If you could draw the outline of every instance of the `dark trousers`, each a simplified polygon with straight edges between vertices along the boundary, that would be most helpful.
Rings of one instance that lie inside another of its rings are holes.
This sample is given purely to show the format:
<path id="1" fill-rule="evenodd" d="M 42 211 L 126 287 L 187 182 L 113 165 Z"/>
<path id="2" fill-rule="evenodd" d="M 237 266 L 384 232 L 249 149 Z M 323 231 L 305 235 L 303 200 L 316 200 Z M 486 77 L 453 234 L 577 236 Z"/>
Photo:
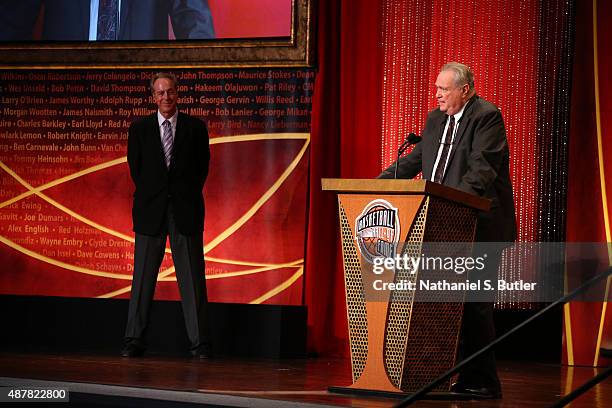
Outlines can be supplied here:
<path id="1" fill-rule="evenodd" d="M 131 342 L 144 347 L 144 340 L 149 319 L 150 308 L 154 295 L 158 272 L 162 262 L 166 245 L 166 237 L 169 236 L 172 256 L 175 268 L 181 299 L 183 312 L 188 336 L 194 350 L 202 346 L 208 346 L 208 319 L 207 296 L 204 269 L 203 243 L 202 234 L 192 235 L 184 235 L 179 232 L 174 221 L 172 209 L 168 208 L 166 215 L 165 225 L 160 235 L 154 236 L 144 235 L 136 233 L 135 240 L 134 269 L 128 315 L 128 320 L 125 334 L 126 342 Z"/>
<path id="2" fill-rule="evenodd" d="M 493 302 L 471 302 L 464 303 L 464 308 L 458 354 L 459 359 L 465 359 L 495 340 L 496 336 L 493 318 Z M 493 351 L 489 351 L 462 370 L 459 375 L 458 382 L 475 387 L 486 387 L 490 389 L 502 389 L 497 373 L 495 355 Z M 501 249 L 487 252 L 486 267 L 482 274 L 470 276 L 470 280 L 477 279 L 490 279 L 493 286 L 497 287 L 497 278 L 498 270 L 501 259 Z"/>

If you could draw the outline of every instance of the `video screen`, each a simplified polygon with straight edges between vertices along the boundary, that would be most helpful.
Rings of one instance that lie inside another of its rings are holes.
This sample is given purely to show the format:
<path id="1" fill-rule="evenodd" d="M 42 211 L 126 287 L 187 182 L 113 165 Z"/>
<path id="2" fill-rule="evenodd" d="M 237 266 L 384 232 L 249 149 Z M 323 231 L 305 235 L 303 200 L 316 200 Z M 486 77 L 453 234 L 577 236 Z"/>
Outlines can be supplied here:
<path id="1" fill-rule="evenodd" d="M 0 42 L 95 41 L 153 41 L 176 40 L 210 40 L 215 39 L 287 37 L 291 35 L 292 0 L 85 0 L 17 0 L 0 2 Z"/>

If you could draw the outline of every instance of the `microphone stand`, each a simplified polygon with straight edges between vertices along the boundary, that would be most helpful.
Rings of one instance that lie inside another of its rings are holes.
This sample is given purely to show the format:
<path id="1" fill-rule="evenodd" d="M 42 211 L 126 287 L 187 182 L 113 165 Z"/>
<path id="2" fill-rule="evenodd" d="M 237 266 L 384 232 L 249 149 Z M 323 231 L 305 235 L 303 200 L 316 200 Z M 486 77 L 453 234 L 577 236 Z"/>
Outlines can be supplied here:
<path id="1" fill-rule="evenodd" d="M 421 137 L 414 134 L 415 133 L 410 133 L 407 138 L 398 149 L 394 172 L 394 179 L 397 179 L 398 165 L 398 164 L 400 157 L 405 151 L 408 147 L 415 144 L 420 142 L 422 139 Z"/>
<path id="2" fill-rule="evenodd" d="M 409 145 L 407 139 L 400 147 L 398 150 L 397 155 L 394 172 L 394 179 L 397 179 L 398 165 L 399 160 L 401 155 L 406 149 Z"/>

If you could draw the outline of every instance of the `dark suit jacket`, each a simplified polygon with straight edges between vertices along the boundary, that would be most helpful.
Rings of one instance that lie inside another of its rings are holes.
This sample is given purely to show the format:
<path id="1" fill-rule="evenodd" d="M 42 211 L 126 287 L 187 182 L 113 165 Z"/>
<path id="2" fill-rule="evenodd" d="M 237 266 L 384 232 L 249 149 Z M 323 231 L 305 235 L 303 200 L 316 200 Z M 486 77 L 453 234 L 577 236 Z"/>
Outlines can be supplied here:
<path id="1" fill-rule="evenodd" d="M 191 235 L 202 233 L 204 222 L 204 206 L 202 191 L 208 172 L 210 156 L 208 133 L 206 126 L 201 120 L 179 112 L 176 127 L 176 131 L 170 168 L 166 166 L 157 117 L 156 113 L 138 120 L 130 126 L 128 138 L 128 164 L 135 187 L 132 215 L 134 232 L 147 235 L 158 235 L 162 230 L 167 207 L 171 202 L 177 227 L 182 234 Z"/>
<path id="2" fill-rule="evenodd" d="M 509 152 L 504 124 L 501 113 L 494 105 L 475 95 L 468 103 L 461 118 L 445 174 L 442 184 L 492 200 L 491 211 L 478 213 L 476 241 L 511 242 L 516 239 L 516 225 L 512 186 L 509 174 Z M 439 144 L 448 116 L 437 108 L 429 113 L 422 135 L 422 142 L 416 145 L 412 152 L 399 160 L 398 178 L 412 178 L 422 172 L 424 179 L 429 180 L 433 178 L 432 172 L 438 152 Z M 395 163 L 378 176 L 384 178 L 394 178 Z"/>
<path id="3" fill-rule="evenodd" d="M 203 39 L 214 38 L 213 22 L 207 0 L 121 0 L 119 40 L 168 40 L 168 27 L 167 20 L 170 15 L 176 39 Z M 7 1 L 0 8 L 0 40 L 7 41 L 31 40 L 33 27 L 40 10 L 41 4 L 45 4 L 45 9 L 42 39 L 54 41 L 87 41 L 89 36 L 90 0 L 20 0 L 16 1 Z"/>

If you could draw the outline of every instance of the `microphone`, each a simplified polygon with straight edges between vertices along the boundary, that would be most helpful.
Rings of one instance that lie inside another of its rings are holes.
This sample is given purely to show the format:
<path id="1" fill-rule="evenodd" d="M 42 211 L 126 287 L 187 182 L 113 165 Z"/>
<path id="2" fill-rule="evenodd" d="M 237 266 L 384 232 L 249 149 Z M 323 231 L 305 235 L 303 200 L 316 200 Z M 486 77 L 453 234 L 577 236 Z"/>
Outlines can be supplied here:
<path id="1" fill-rule="evenodd" d="M 407 149 L 410 146 L 418 143 L 421 142 L 422 138 L 414 133 L 410 133 L 406 139 L 398 149 L 397 158 L 395 165 L 394 179 L 397 179 L 398 164 L 401 154 L 403 154 Z"/>

